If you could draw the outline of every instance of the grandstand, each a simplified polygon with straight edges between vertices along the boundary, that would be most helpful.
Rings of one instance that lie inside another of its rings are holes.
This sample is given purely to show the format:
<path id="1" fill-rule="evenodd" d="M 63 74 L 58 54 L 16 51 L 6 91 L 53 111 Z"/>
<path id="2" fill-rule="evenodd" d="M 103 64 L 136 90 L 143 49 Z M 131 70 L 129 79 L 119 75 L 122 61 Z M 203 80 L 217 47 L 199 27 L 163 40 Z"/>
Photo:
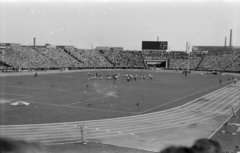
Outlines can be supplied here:
<path id="1" fill-rule="evenodd" d="M 15 45 L 7 45 L 1 48 L 1 59 L 2 71 L 5 67 L 5 69 L 10 68 L 17 71 L 20 69 L 25 70 L 30 70 L 35 69 L 39 70 L 64 68 L 73 69 L 99 68 L 104 69 L 114 68 L 121 69 L 147 69 L 151 67 L 156 67 L 165 69 L 176 70 L 184 70 L 188 69 L 188 62 L 189 64 L 189 69 L 197 71 L 219 71 L 236 72 L 240 72 L 240 54 L 233 52 L 222 52 L 222 50 L 219 50 L 218 54 L 214 54 L 210 53 L 202 55 L 195 52 L 189 55 L 183 52 L 182 53 L 174 52 L 164 52 L 151 50 L 135 51 L 123 50 L 125 51 L 118 50 L 114 51 L 110 50 L 98 50 L 78 49 L 73 46 L 57 46 L 56 48 L 52 47 L 37 47 L 31 47 Z"/>

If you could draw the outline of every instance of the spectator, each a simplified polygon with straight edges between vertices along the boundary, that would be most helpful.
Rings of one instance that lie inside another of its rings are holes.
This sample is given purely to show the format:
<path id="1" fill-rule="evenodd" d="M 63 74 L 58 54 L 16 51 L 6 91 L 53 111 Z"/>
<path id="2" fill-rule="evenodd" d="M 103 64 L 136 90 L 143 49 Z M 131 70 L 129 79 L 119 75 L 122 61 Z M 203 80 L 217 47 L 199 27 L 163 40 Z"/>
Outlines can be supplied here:
<path id="1" fill-rule="evenodd" d="M 221 153 L 223 152 L 221 147 L 220 143 L 214 140 L 208 139 L 199 139 L 198 141 L 197 139 L 191 148 L 191 150 L 195 153 Z"/>
<path id="2" fill-rule="evenodd" d="M 32 142 L 28 142 L 21 140 L 15 140 L 11 139 L 3 138 L 0 137 L 0 149 L 1 153 L 44 153 L 43 148 L 37 143 Z"/>

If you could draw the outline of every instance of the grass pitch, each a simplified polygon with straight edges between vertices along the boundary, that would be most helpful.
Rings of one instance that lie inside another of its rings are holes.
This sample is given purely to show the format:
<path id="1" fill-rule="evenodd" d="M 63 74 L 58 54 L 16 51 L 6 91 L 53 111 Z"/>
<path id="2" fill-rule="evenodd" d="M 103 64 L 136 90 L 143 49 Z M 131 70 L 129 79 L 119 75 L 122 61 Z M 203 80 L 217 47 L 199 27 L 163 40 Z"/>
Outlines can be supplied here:
<path id="1" fill-rule="evenodd" d="M 101 119 L 119 117 L 148 113 L 168 109 L 179 106 L 220 88 L 228 84 L 232 83 L 232 80 L 228 81 L 228 76 L 218 75 L 210 75 L 190 74 L 186 77 L 180 73 L 168 73 L 138 70 L 140 71 L 124 71 L 121 70 L 114 72 L 119 74 L 128 73 L 147 76 L 145 80 L 137 78 L 137 81 L 123 82 L 121 76 L 119 81 L 115 82 L 111 80 L 106 80 L 106 74 L 113 71 L 90 71 L 91 75 L 99 74 L 103 75 L 103 80 L 92 80 L 87 75 L 87 71 L 72 73 L 68 73 L 42 74 L 35 77 L 33 75 L 15 76 L 2 77 L 0 84 L 1 89 L 0 98 L 2 101 L 22 101 L 29 102 L 30 106 L 17 106 L 19 107 L 10 106 L 8 102 L 4 102 L 0 104 L 1 113 L 0 124 L 36 124 L 45 123 L 66 122 Z M 153 80 L 149 80 L 148 74 L 153 74 Z M 220 78 L 223 84 L 218 83 Z M 89 88 L 85 88 L 88 84 Z"/>

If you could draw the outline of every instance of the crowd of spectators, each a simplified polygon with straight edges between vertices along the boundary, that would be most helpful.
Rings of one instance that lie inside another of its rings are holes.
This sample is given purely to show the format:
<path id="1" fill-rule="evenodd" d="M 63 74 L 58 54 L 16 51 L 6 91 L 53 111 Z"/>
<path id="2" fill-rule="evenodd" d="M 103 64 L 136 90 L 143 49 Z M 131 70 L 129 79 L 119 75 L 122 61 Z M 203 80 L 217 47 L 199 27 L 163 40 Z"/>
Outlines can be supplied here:
<path id="1" fill-rule="evenodd" d="M 240 71 L 240 57 L 238 55 L 234 54 L 211 54 L 209 55 L 205 55 L 205 58 L 204 56 L 203 60 L 199 66 L 199 70 L 209 70 L 226 71 Z"/>
<path id="2" fill-rule="evenodd" d="M 201 63 L 201 58 L 203 57 L 197 56 L 190 56 L 188 60 L 188 58 L 181 58 L 173 56 L 170 56 L 169 59 L 170 63 L 169 61 L 169 69 L 180 70 L 185 70 L 189 68 L 189 69 L 194 70 L 196 69 L 199 64 L 200 61 Z"/>
<path id="3" fill-rule="evenodd" d="M 227 71 L 240 72 L 240 56 L 236 54 L 232 53 L 224 54 L 216 54 L 194 55 L 187 56 L 179 54 L 172 54 L 166 53 L 159 51 L 127 51 L 93 50 L 83 49 L 69 48 L 65 49 L 61 48 L 54 48 L 36 47 L 35 49 L 28 47 L 7 47 L 5 51 L 1 55 L 0 61 L 2 67 L 9 65 L 16 69 L 34 69 L 43 68 L 47 69 L 56 68 L 145 68 L 147 67 L 144 60 L 157 60 L 166 61 L 168 66 L 167 69 L 180 70 L 185 70 L 189 68 L 190 70 L 219 71 Z"/>
<path id="4" fill-rule="evenodd" d="M 35 51 L 34 49 L 26 47 L 7 47 L 1 58 L 2 62 L 4 62 L 9 65 L 17 69 L 23 68 L 40 68 L 44 67 L 45 68 L 53 66 L 53 63 L 52 63 L 45 57 Z"/>
<path id="5" fill-rule="evenodd" d="M 189 57 L 189 69 L 192 70 L 211 71 L 224 71 L 239 72 L 240 70 L 240 59 L 239 55 L 233 54 L 206 54 L 208 55 L 203 55 L 199 56 L 193 55 Z M 177 58 L 173 56 L 170 56 L 169 59 L 169 69 L 185 70 L 188 69 L 188 58 Z"/>
<path id="6" fill-rule="evenodd" d="M 144 59 L 143 59 L 140 51 L 113 51 L 115 52 L 108 50 L 99 50 L 100 54 L 103 56 L 111 63 L 116 67 L 136 68 L 143 68 L 145 67 L 144 63 Z"/>
<path id="7" fill-rule="evenodd" d="M 167 60 L 169 56 L 169 55 L 163 52 L 159 51 L 145 50 L 147 51 L 142 51 L 143 57 L 145 60 Z"/>
<path id="8" fill-rule="evenodd" d="M 74 58 L 68 55 L 63 49 L 59 48 L 36 48 L 36 51 L 40 53 L 46 57 L 51 61 L 52 61 L 56 64 L 55 67 L 61 68 L 66 67 L 64 68 L 69 67 L 79 67 L 83 66 L 82 63 L 81 63 Z"/>
<path id="9" fill-rule="evenodd" d="M 76 49 L 67 49 L 67 50 L 69 53 L 80 61 L 82 62 L 83 66 L 83 67 L 87 67 L 87 68 L 91 67 L 95 68 L 102 67 L 113 67 L 113 65 L 102 56 L 100 54 L 98 51 L 85 49 L 78 49 L 74 48 Z"/>

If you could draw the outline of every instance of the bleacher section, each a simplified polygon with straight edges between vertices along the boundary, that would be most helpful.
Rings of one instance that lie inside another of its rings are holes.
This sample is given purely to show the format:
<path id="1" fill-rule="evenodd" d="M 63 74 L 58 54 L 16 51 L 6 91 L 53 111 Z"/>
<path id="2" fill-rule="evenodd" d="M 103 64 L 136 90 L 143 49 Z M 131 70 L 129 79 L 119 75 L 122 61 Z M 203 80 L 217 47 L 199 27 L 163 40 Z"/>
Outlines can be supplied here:
<path id="1" fill-rule="evenodd" d="M 175 54 L 167 53 L 156 51 L 121 51 L 99 50 L 100 51 L 84 49 L 68 48 L 53 48 L 37 47 L 34 49 L 30 47 L 10 46 L 5 49 L 5 50 L 1 55 L 1 68 L 11 67 L 15 69 L 50 69 L 67 68 L 72 69 L 95 68 L 128 68 L 141 69 L 148 68 L 144 60 L 156 60 L 165 61 L 168 63 L 166 69 L 179 70 L 184 70 L 188 69 L 188 60 L 189 62 L 189 70 L 201 70 L 210 71 L 214 70 L 219 71 L 240 72 L 240 55 L 232 53 L 224 54 L 211 54 L 201 55 L 193 54 L 189 56 L 185 54 Z"/>
<path id="2" fill-rule="evenodd" d="M 144 61 L 142 58 L 141 53 L 138 51 L 113 51 L 115 52 L 108 50 L 100 50 L 101 55 L 103 56 L 111 63 L 116 67 L 121 68 L 121 67 L 128 68 L 145 68 Z"/>

